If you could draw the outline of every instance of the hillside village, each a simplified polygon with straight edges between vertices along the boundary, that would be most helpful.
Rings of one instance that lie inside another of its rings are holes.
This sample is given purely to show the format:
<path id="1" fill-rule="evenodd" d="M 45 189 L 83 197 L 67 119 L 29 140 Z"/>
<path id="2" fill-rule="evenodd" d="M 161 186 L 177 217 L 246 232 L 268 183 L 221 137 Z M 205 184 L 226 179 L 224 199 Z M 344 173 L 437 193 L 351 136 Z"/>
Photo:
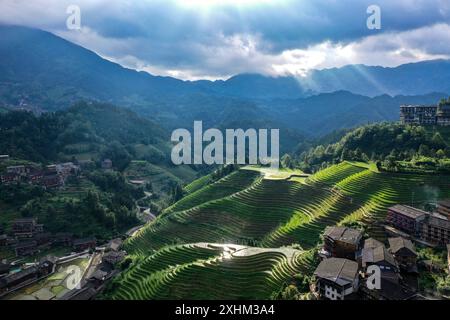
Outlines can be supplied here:
<path id="1" fill-rule="evenodd" d="M 143 191 L 151 178 L 143 174 L 144 161 L 132 162 L 124 183 L 137 193 L 132 203 L 136 216 L 146 218 L 126 232 L 114 233 L 113 237 L 99 239 L 93 236 L 78 236 L 70 232 L 49 232 L 46 224 L 31 211 L 31 216 L 13 217 L 6 226 L 0 224 L 0 253 L 13 252 L 7 259 L 1 259 L 0 274 L 0 295 L 7 298 L 48 299 L 149 298 L 171 298 L 169 286 L 161 296 L 152 296 L 156 291 L 148 291 L 152 286 L 130 293 L 124 293 L 117 284 L 148 276 L 159 269 L 148 269 L 148 274 L 137 272 L 146 261 L 159 261 L 159 255 L 172 254 L 177 255 L 178 251 L 193 250 L 199 265 L 208 265 L 202 253 L 206 246 L 210 255 L 220 254 L 216 259 L 225 270 L 233 274 L 233 268 L 227 269 L 226 260 L 239 256 L 239 252 L 248 251 L 250 261 L 262 255 L 272 255 L 292 267 L 275 272 L 276 264 L 261 270 L 261 274 L 282 272 L 273 282 L 266 279 L 259 284 L 265 289 L 254 294 L 265 299 L 272 296 L 267 292 L 292 281 L 294 269 L 310 280 L 310 298 L 337 300 L 355 299 L 360 300 L 374 299 L 399 300 L 443 298 L 446 294 L 438 293 L 426 283 L 425 274 L 445 278 L 447 273 L 439 264 L 421 253 L 424 247 L 440 253 L 449 243 L 450 225 L 449 221 L 450 201 L 443 198 L 450 196 L 446 176 L 436 175 L 434 171 L 426 172 L 419 167 L 408 173 L 397 170 L 387 170 L 376 162 L 342 161 L 311 174 L 286 166 L 276 173 L 267 168 L 241 168 L 229 166 L 196 180 L 181 190 L 175 189 L 174 200 L 178 200 L 163 211 L 160 218 L 151 214 L 147 202 L 138 200 L 148 198 L 153 193 Z M 64 196 L 74 186 L 91 179 L 94 184 L 89 187 L 109 187 L 102 174 L 117 174 L 113 161 L 107 158 L 93 160 L 77 160 L 46 165 L 12 159 L 7 155 L 0 155 L 0 186 L 25 189 L 30 186 L 38 187 L 54 196 Z M 81 286 L 75 289 L 67 285 L 71 263 L 82 266 Z M 373 265 L 381 269 L 381 289 L 374 290 L 367 285 Z M 439 201 L 428 201 L 428 186 L 440 193 Z M 49 285 L 53 276 L 66 279 L 56 288 Z M 242 232 L 242 225 L 250 226 L 251 237 Z M 36 286 L 40 288 L 31 294 L 22 294 Z M 235 294 L 239 299 L 243 293 L 236 290 Z M 365 228 L 353 228 L 355 223 Z M 280 221 L 287 221 L 286 225 L 280 225 Z M 120 183 L 118 190 L 124 190 Z"/>
<path id="2" fill-rule="evenodd" d="M 323 235 L 323 245 L 319 252 L 319 256 L 323 259 L 314 272 L 314 281 L 311 286 L 312 293 L 319 299 L 341 300 L 352 299 L 387 300 L 427 299 L 419 291 L 418 279 L 419 269 L 439 270 L 439 267 L 433 265 L 431 261 L 421 261 L 418 266 L 418 256 L 414 243 L 423 246 L 447 248 L 447 269 L 450 273 L 450 201 L 440 201 L 436 212 L 431 213 L 405 205 L 396 205 L 388 209 L 385 227 L 388 245 L 374 238 L 364 238 L 361 231 L 347 227 L 327 227 Z M 380 271 L 379 288 L 370 287 L 371 266 L 378 266 Z"/>
<path id="3" fill-rule="evenodd" d="M 85 260 L 89 262 L 79 281 L 80 289 L 67 289 L 63 290 L 65 294 L 57 296 L 48 289 L 43 288 L 34 295 L 23 296 L 34 299 L 79 299 L 88 295 L 92 297 L 101 289 L 104 283 L 118 272 L 117 267 L 126 256 L 126 252 L 121 249 L 123 240 L 118 238 L 100 242 L 94 237 L 80 238 L 69 232 L 59 232 L 55 233 L 47 232 L 45 224 L 40 223 L 36 217 L 23 217 L 12 220 L 9 229 L 0 224 L 0 252 L 4 253 L 6 249 L 14 253 L 15 259 L 0 257 L 0 297 L 13 295 L 23 289 L 41 282 L 59 272 L 63 272 L 64 278 L 70 277 L 70 273 L 64 275 L 65 269 L 72 261 Z M 35 185 L 57 193 L 64 190 L 65 182 L 70 178 L 78 179 L 83 175 L 83 171 L 92 169 L 95 164 L 91 161 L 77 161 L 77 165 L 72 162 L 52 164 L 44 167 L 33 164 L 6 166 L 4 171 L 0 172 L 1 181 L 0 185 L 15 185 L 19 186 L 30 185 Z M 114 169 L 111 159 L 104 159 L 100 164 L 101 170 L 110 171 Z M 0 155 L 0 161 L 5 162 L 9 160 L 9 155 Z M 54 255 L 63 251 L 65 255 Z M 124 233 L 123 238 L 128 237 Z"/>

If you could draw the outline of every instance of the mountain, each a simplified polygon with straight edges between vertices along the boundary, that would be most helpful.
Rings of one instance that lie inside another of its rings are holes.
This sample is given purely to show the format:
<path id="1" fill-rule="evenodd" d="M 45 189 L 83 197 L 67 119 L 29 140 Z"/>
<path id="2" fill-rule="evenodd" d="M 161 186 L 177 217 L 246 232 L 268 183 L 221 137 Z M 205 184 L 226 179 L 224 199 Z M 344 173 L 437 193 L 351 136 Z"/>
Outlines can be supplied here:
<path id="1" fill-rule="evenodd" d="M 258 99 L 291 98 L 298 98 L 306 96 L 309 92 L 305 92 L 298 80 L 293 77 L 272 77 L 259 74 L 240 74 L 230 78 L 225 81 L 203 82 L 196 82 L 196 85 L 200 88 L 213 94 L 218 94 L 228 96 L 252 99 Z"/>
<path id="2" fill-rule="evenodd" d="M 269 102 L 262 102 L 258 105 L 268 113 L 272 114 L 273 118 L 278 119 L 285 127 L 295 129 L 308 136 L 320 136 L 344 128 L 350 128 L 373 122 L 392 121 L 399 121 L 399 106 L 403 104 L 435 104 L 446 94 L 438 93 L 431 93 L 426 95 L 414 96 L 398 96 L 392 97 L 388 95 L 383 95 L 371 98 L 366 96 L 354 94 L 347 91 L 338 91 L 336 92 L 319 94 L 314 96 L 297 99 L 283 99 L 273 100 Z"/>
<path id="3" fill-rule="evenodd" d="M 313 71 L 307 78 L 272 77 L 255 74 L 241 74 L 224 81 L 184 81 L 169 77 L 161 77 L 125 68 L 102 58 L 93 52 L 45 31 L 15 26 L 0 26 L 0 110 L 11 109 L 24 109 L 39 112 L 66 109 L 80 100 L 109 103 L 130 109 L 139 115 L 156 122 L 167 131 L 182 127 L 192 128 L 194 120 L 204 120 L 204 127 L 231 128 L 280 128 L 282 150 L 289 150 L 304 136 L 322 135 L 343 128 L 353 127 L 369 122 L 398 120 L 398 106 L 403 103 L 435 103 L 450 92 L 450 61 L 438 60 L 405 65 L 394 68 L 370 67 L 359 65 L 340 68 Z M 386 94 L 398 94 L 393 97 Z"/>
<path id="4" fill-rule="evenodd" d="M 39 30 L 22 27 L 10 26 L 0 26 L 0 32 L 2 36 L 0 40 L 0 75 L 2 103 L 19 104 L 22 99 L 30 102 L 43 105 L 47 108 L 58 109 L 60 103 L 67 105 L 81 98 L 88 98 L 111 102 L 123 100 L 136 95 L 148 99 L 155 95 L 161 96 L 170 90 L 171 94 L 189 92 L 189 84 L 180 80 L 168 77 L 159 77 L 125 68 L 102 58 L 93 52 L 65 40 L 50 33 Z"/>
<path id="5" fill-rule="evenodd" d="M 350 65 L 340 68 L 336 68 L 321 70 L 315 70 L 304 79 L 299 79 L 304 88 L 316 92 L 331 92 L 339 90 L 346 90 L 358 94 L 373 96 L 386 94 L 393 95 L 420 95 L 435 92 L 441 92 L 450 93 L 450 60 L 433 60 L 421 62 L 405 64 L 394 68 L 387 68 L 378 66 Z"/>

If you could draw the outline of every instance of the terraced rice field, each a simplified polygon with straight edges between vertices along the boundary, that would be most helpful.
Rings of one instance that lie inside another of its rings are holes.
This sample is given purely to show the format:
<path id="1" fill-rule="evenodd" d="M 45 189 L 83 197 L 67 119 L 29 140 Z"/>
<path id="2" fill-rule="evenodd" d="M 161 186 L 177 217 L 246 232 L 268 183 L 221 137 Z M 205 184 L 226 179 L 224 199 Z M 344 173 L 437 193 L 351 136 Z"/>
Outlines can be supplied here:
<path id="1" fill-rule="evenodd" d="M 278 265 L 285 263 L 286 254 L 274 248 L 295 244 L 310 253 L 320 240 L 320 236 L 326 226 L 356 221 L 368 223 L 370 234 L 379 238 L 383 236 L 379 222 L 383 221 L 388 207 L 397 203 L 418 205 L 441 198 L 450 198 L 450 176 L 436 175 L 398 174 L 379 173 L 363 166 L 344 162 L 319 172 L 300 182 L 290 179 L 262 179 L 256 171 L 242 170 L 190 194 L 137 234 L 126 243 L 127 251 L 133 254 L 140 261 L 120 279 L 121 287 L 114 297 L 135 299 L 156 298 L 263 298 L 284 280 L 299 272 L 308 272 L 306 254 L 299 254 L 295 261 L 303 261 L 285 268 L 276 280 L 269 276 Z M 185 245 L 199 242 L 220 243 L 237 248 L 241 245 L 259 247 L 256 254 L 243 258 L 233 255 L 231 259 L 220 259 L 224 249 L 218 245 Z M 219 283 L 218 289 L 208 287 L 212 283 Z M 249 265 L 247 270 L 241 264 Z"/>
<path id="2" fill-rule="evenodd" d="M 118 279 L 118 289 L 113 295 L 112 299 L 268 299 L 273 291 L 277 290 L 296 273 L 308 272 L 309 260 L 310 256 L 297 250 L 287 248 L 279 249 L 266 249 L 232 245 L 198 243 L 164 248 L 149 256 Z"/>

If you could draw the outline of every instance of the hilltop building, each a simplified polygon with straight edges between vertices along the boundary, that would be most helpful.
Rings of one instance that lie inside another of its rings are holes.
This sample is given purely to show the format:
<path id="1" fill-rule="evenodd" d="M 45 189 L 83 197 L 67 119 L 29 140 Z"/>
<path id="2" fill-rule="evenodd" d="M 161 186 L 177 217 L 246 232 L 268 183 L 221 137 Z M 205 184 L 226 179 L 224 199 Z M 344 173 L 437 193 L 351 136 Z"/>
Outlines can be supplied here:
<path id="1" fill-rule="evenodd" d="M 324 244 L 323 248 L 322 253 L 325 257 L 330 257 L 344 258 L 354 260 L 356 259 L 356 254 L 361 248 L 362 237 L 362 233 L 358 230 L 353 229 L 346 227 L 341 227 L 335 226 L 333 227 L 327 227 L 324 232 L 323 239 L 324 237 Z"/>
<path id="2" fill-rule="evenodd" d="M 315 282 L 314 286 L 315 292 L 320 298 L 332 300 L 342 300 L 350 298 L 352 295 L 358 291 L 359 281 L 358 264 L 355 262 L 347 259 L 339 258 L 330 258 L 322 261 L 314 272 Z"/>
<path id="3" fill-rule="evenodd" d="M 402 124 L 429 125 L 439 125 L 446 126 L 450 125 L 450 104 L 446 103 L 445 104 L 433 105 L 429 106 L 423 105 L 400 105 L 400 120 Z"/>

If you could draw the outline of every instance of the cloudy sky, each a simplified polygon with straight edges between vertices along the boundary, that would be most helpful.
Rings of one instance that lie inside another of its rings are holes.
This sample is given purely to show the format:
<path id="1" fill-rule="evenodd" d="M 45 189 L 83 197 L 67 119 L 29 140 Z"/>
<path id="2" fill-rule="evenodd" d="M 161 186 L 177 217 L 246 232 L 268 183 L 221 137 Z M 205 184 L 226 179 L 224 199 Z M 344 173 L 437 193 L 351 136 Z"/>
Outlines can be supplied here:
<path id="1" fill-rule="evenodd" d="M 174 76 L 183 79 L 223 79 L 239 73 L 254 72 L 275 76 L 291 74 L 303 77 L 310 70 L 362 63 L 369 65 L 395 66 L 405 63 L 440 58 L 450 58 L 450 0 L 142 0 L 138 1 L 90 0 L 0 0 L 0 23 L 30 26 L 47 30 L 94 51 L 104 57 L 128 67 L 147 71 L 153 74 Z M 67 9 L 71 5 L 79 6 L 81 13 L 81 30 L 70 30 L 66 27 Z M 381 10 L 381 30 L 368 30 L 366 22 L 369 16 L 366 9 L 371 5 L 378 5 Z"/>

